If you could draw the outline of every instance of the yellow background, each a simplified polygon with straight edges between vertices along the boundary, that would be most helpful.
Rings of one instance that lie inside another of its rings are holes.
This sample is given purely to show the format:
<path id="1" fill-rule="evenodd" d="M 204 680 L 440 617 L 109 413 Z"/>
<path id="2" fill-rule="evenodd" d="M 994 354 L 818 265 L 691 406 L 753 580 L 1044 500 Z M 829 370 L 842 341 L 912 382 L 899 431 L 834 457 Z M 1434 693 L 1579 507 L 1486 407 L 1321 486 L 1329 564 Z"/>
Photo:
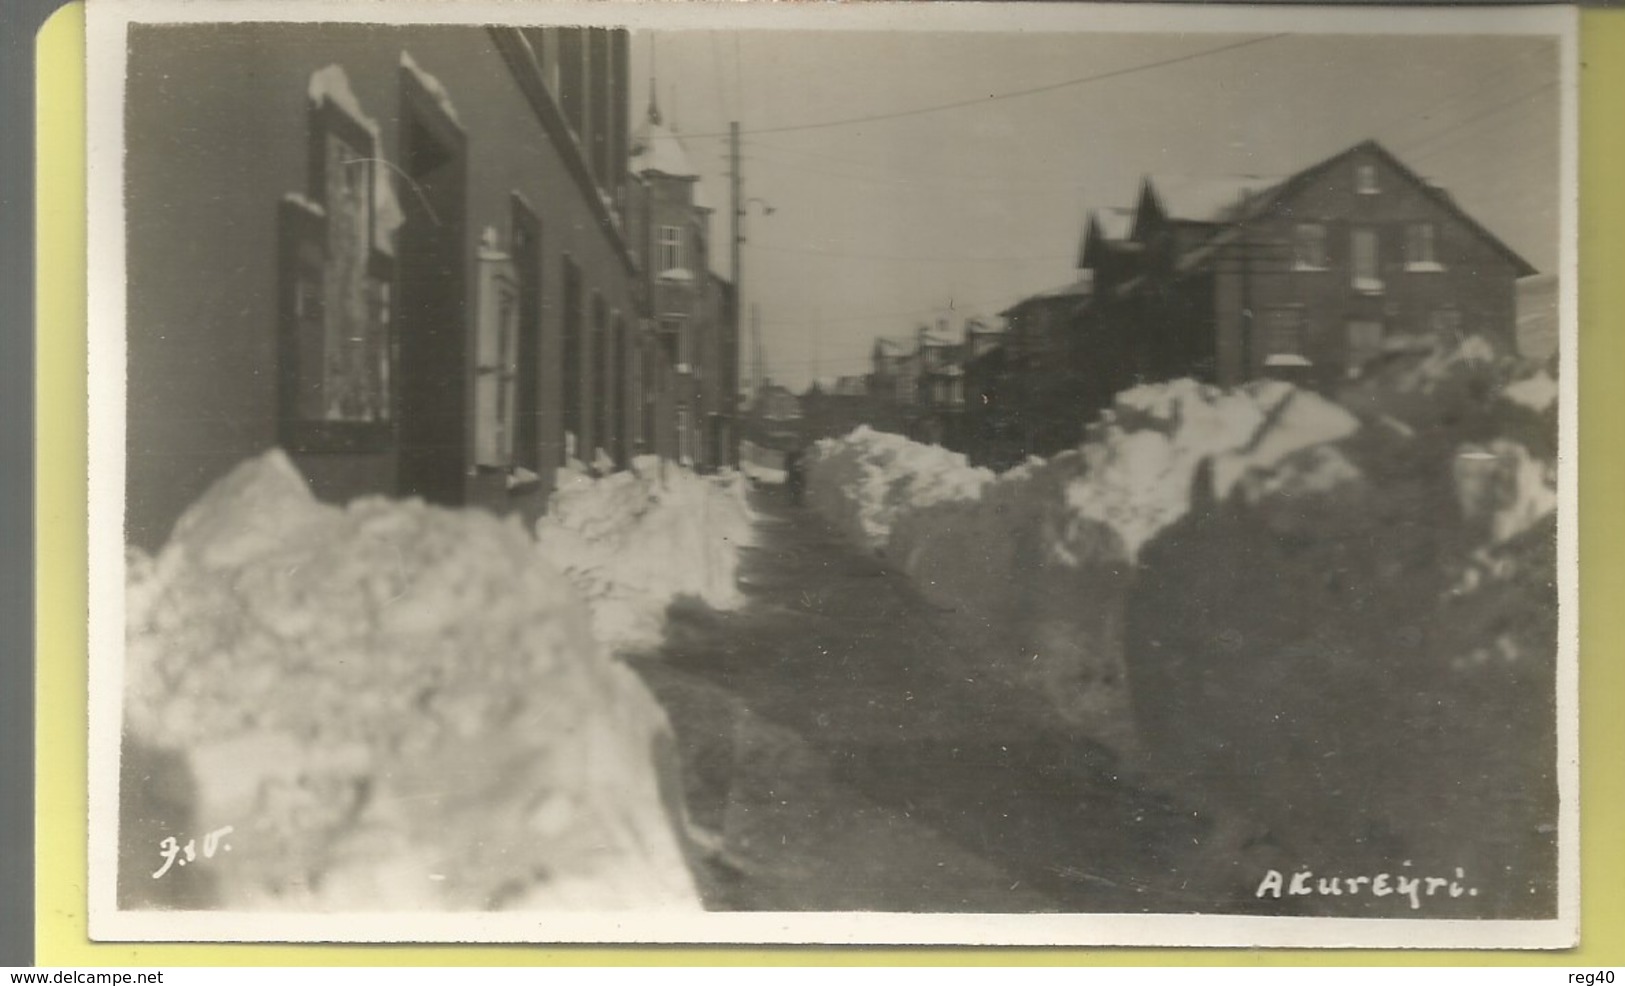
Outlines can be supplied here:
<path id="1" fill-rule="evenodd" d="M 791 949 L 409 946 L 137 945 L 91 943 L 87 937 L 86 451 L 84 9 L 77 3 L 56 13 L 39 37 L 37 424 L 37 964 L 45 966 L 303 965 L 307 966 L 607 964 L 626 965 L 1085 965 L 1370 965 L 1625 966 L 1625 711 L 1617 707 L 1625 697 L 1622 540 L 1625 494 L 1623 342 L 1612 326 L 1625 304 L 1625 11 L 1585 11 L 1581 21 L 1580 294 L 1581 787 L 1582 945 L 1572 951 L 1532 952 L 1130 949 Z"/>

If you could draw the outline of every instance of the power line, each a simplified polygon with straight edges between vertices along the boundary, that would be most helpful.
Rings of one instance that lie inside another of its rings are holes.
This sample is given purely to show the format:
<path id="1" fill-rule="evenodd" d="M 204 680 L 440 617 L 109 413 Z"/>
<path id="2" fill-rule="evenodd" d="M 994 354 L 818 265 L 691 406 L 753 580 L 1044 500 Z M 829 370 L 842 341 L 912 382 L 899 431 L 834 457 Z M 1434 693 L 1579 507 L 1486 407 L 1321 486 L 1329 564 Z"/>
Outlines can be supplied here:
<path id="1" fill-rule="evenodd" d="M 853 181 L 887 187 L 992 192 L 1027 192 L 1053 194 L 1059 189 L 1075 189 L 1085 184 L 1080 180 L 1048 182 L 1036 181 L 1003 182 L 988 180 L 977 181 L 975 176 L 964 176 L 964 181 L 946 181 L 932 180 L 932 173 L 909 170 L 901 173 L 908 177 L 895 177 L 899 172 L 894 171 L 892 177 L 835 171 L 779 160 L 764 160 L 757 158 L 766 168 L 783 169 L 824 177 Z"/>
<path id="2" fill-rule="evenodd" d="M 979 105 L 1054 91 L 1137 74 L 1259 44 L 1287 36 L 1283 34 L 1272 34 L 1173 57 L 1049 84 L 969 99 L 891 112 L 810 123 L 758 128 L 742 132 L 749 135 L 803 131 L 890 120 Z M 684 135 L 691 138 L 714 138 L 729 136 L 724 132 Z"/>
<path id="3" fill-rule="evenodd" d="M 1416 150 L 1477 123 L 1482 120 L 1500 113 L 1545 92 L 1556 88 L 1557 82 L 1549 82 L 1456 122 L 1448 127 L 1414 143 L 1403 152 L 1412 156 L 1412 160 L 1423 160 L 1436 154 L 1440 148 L 1436 148 L 1426 154 L 1416 155 Z"/>
<path id="4" fill-rule="evenodd" d="M 758 140 L 749 140 L 746 147 L 779 154 L 813 158 L 822 161 L 881 171 L 896 175 L 896 167 L 853 158 L 844 158 L 777 144 L 771 144 Z M 1060 173 L 1053 172 L 1029 177 L 1016 182 L 1010 182 L 1011 187 L 1072 187 L 1081 183 L 1075 179 L 1054 177 Z M 968 185 L 974 185 L 980 176 L 960 171 L 954 173 L 922 169 L 912 164 L 906 169 L 909 176 L 947 179 L 952 182 L 964 182 Z M 769 157 L 767 164 L 792 167 L 787 163 Z M 808 165 L 798 165 L 802 170 L 812 170 Z M 865 175 L 862 180 L 872 180 Z"/>

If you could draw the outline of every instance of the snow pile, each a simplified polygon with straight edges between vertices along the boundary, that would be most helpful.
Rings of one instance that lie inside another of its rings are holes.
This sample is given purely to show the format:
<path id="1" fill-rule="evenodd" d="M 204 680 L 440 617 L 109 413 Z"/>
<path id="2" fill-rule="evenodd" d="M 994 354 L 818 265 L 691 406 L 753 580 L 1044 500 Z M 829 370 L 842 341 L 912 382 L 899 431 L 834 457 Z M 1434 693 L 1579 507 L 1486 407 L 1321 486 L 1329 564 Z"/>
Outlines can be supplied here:
<path id="1" fill-rule="evenodd" d="M 596 478 L 576 469 L 560 472 L 560 483 L 536 529 L 539 550 L 550 563 L 563 570 L 590 604 L 595 635 L 610 648 L 623 649 L 654 646 L 662 639 L 666 610 L 679 597 L 694 597 L 717 609 L 733 609 L 744 602 L 737 585 L 738 551 L 752 539 L 752 519 L 743 478 L 733 473 L 707 478 L 649 455 L 635 459 L 632 468 Z"/>
<path id="2" fill-rule="evenodd" d="M 1086 464 L 1082 477 L 1068 485 L 1067 502 L 1078 516 L 1106 523 L 1120 537 L 1126 557 L 1132 563 L 1146 542 L 1188 512 L 1198 466 L 1211 459 L 1212 495 L 1220 501 L 1229 495 L 1238 479 L 1255 469 L 1268 469 L 1298 450 L 1346 437 L 1360 427 L 1352 414 L 1313 393 L 1277 381 L 1261 381 L 1230 392 L 1188 380 L 1141 386 L 1119 395 L 1112 410 L 1092 430 L 1081 450 Z"/>
<path id="3" fill-rule="evenodd" d="M 1459 346 L 1396 357 L 1338 396 L 1368 424 L 1347 437 L 1301 449 L 1243 477 L 1230 498 L 1201 505 L 1145 546 L 1125 615 L 1125 656 L 1144 766 L 1151 777 L 1204 817 L 1225 819 L 1237 841 L 1281 847 L 1276 869 L 1329 858 L 1349 872 L 1464 870 L 1481 895 L 1462 915 L 1532 917 L 1552 906 L 1556 631 L 1555 430 L 1551 401 L 1520 398 L 1550 388 L 1533 365 L 1495 355 L 1480 339 Z M 1358 902 L 1318 901 L 1314 905 L 1353 914 Z M 1214 847 L 1217 856 L 1239 859 L 1238 843 Z M 1264 860 L 1245 865 L 1254 882 Z"/>
<path id="4" fill-rule="evenodd" d="M 941 448 L 861 428 L 842 439 L 821 441 L 810 458 L 808 502 L 858 543 L 878 548 L 936 605 L 972 616 L 998 644 L 990 669 L 1039 692 L 1069 726 L 1118 743 L 1127 743 L 1120 611 L 1141 547 L 1190 512 L 1194 496 L 1223 501 L 1243 481 L 1299 452 L 1350 436 L 1361 428 L 1355 416 L 1320 396 L 1267 380 L 1231 392 L 1183 379 L 1125 391 L 1080 447 L 1047 461 L 1035 459 L 998 477 Z M 1322 472 L 1316 481 L 1332 482 L 1333 472 Z"/>
<path id="5" fill-rule="evenodd" d="M 1496 439 L 1484 445 L 1468 444 L 1463 446 L 1453 462 L 1454 483 L 1463 521 L 1489 533 L 1489 544 L 1498 545 L 1508 542 L 1553 514 L 1557 507 L 1554 465 L 1535 459 L 1521 443 L 1504 439 Z"/>
<path id="6" fill-rule="evenodd" d="M 842 438 L 820 440 L 806 456 L 807 503 L 837 526 L 856 543 L 883 550 L 898 514 L 948 501 L 974 499 L 995 476 L 991 471 L 970 466 L 964 456 L 936 446 L 914 442 L 901 436 L 861 426 Z"/>
<path id="7" fill-rule="evenodd" d="M 591 638 L 586 611 L 566 578 L 544 562 L 522 527 L 484 514 L 368 497 L 342 507 L 318 504 L 289 460 L 274 451 L 240 466 L 191 507 L 156 558 L 133 557 L 129 570 L 122 837 L 142 852 L 128 855 L 119 890 L 128 907 L 174 904 L 265 910 L 512 909 L 698 906 L 654 755 L 669 738 L 664 714 L 632 672 L 606 657 Z M 161 838 L 204 840 L 229 826 L 213 854 L 154 878 Z"/>
<path id="8" fill-rule="evenodd" d="M 1558 397 L 1558 388 L 1556 380 L 1550 373 L 1543 369 L 1536 373 L 1514 382 L 1505 387 L 1502 392 L 1503 398 L 1537 413 L 1545 413 L 1553 409 Z"/>

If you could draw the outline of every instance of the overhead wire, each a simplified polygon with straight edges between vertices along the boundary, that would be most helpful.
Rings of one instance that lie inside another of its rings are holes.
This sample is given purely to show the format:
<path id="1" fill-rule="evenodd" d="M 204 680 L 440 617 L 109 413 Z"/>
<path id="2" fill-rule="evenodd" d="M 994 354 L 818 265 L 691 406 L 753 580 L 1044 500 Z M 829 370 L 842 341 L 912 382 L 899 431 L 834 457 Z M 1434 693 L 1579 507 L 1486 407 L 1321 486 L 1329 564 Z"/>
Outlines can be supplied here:
<path id="1" fill-rule="evenodd" d="M 1273 34 L 1116 70 L 1008 92 L 897 111 L 800 124 L 743 129 L 747 147 L 773 154 L 795 155 L 864 168 L 884 168 L 876 164 L 748 139 L 754 135 L 807 131 L 916 116 L 1039 94 L 1149 71 L 1271 41 L 1285 35 Z M 1531 89 L 1472 114 L 1421 138 L 1396 144 L 1396 153 L 1411 155 L 1557 86 L 1553 81 Z M 908 256 L 799 248 L 756 243 L 754 249 L 776 252 L 876 259 L 899 262 L 1010 263 L 1061 259 L 1062 252 L 1027 258 L 946 257 Z M 984 305 L 948 304 L 830 318 L 789 320 L 765 319 L 762 324 L 779 327 L 876 322 L 899 317 L 937 314 L 958 308 L 974 310 Z M 831 171 L 779 160 L 768 160 L 763 163 L 827 177 L 880 184 L 949 187 L 937 182 L 922 182 L 915 176 L 900 180 Z M 742 94 L 742 72 L 738 35 L 734 39 L 736 102 Z M 1456 93 L 1432 104 L 1429 112 L 1436 112 L 1481 89 Z M 996 187 L 975 182 L 975 176 L 937 173 L 930 177 L 970 180 L 960 187 L 976 187 L 991 190 Z M 1382 131 L 1418 118 L 1414 111 L 1373 132 Z M 1009 190 L 1041 187 L 1045 183 L 1030 181 L 1006 185 Z M 814 361 L 773 360 L 774 365 L 811 365 Z M 1426 160 L 1452 144 L 1446 144 L 1411 160 Z M 696 138 L 727 137 L 722 132 L 684 135 Z M 1077 187 L 1078 182 L 1054 182 L 1055 187 Z M 842 364 L 841 358 L 824 358 L 821 363 Z M 853 363 L 867 362 L 867 357 L 851 358 Z"/>
<path id="2" fill-rule="evenodd" d="M 1070 88 L 1146 72 L 1260 44 L 1286 36 L 1279 32 L 1168 58 L 1033 87 L 909 109 L 809 123 L 754 128 L 741 131 L 746 135 L 804 131 L 891 120 L 980 105 Z M 724 138 L 730 135 L 726 132 L 686 134 L 691 138 Z"/>

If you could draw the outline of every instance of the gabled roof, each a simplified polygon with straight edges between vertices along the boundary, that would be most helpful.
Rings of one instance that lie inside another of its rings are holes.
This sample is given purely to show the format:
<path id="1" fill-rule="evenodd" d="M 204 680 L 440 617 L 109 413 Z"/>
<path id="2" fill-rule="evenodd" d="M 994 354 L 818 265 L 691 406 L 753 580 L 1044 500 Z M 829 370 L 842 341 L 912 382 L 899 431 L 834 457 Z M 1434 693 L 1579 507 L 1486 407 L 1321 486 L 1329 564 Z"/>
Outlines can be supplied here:
<path id="1" fill-rule="evenodd" d="M 1446 190 L 1421 176 L 1375 140 L 1368 139 L 1298 172 L 1252 199 L 1244 213 L 1231 217 L 1242 221 L 1265 214 L 1328 171 L 1358 153 L 1370 153 L 1376 155 L 1441 209 L 1457 219 L 1508 260 L 1519 277 L 1537 274 L 1536 269 L 1458 205 Z M 1190 269 L 1212 255 L 1216 248 L 1234 240 L 1241 234 L 1241 227 L 1230 226 L 1179 261 L 1181 269 Z"/>

